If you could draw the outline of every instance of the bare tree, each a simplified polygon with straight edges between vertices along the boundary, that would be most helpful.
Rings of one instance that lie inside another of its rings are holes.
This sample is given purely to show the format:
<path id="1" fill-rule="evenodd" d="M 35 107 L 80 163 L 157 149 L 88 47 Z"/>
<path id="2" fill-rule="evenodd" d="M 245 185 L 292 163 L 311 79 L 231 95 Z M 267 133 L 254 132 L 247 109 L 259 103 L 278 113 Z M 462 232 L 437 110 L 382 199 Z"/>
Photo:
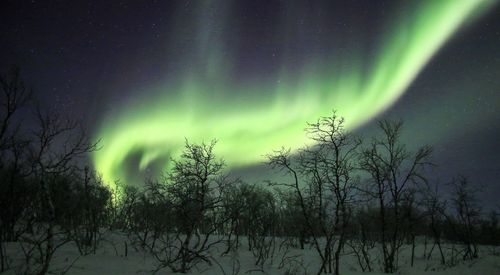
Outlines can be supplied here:
<path id="1" fill-rule="evenodd" d="M 433 240 L 433 244 L 427 256 L 429 260 L 431 257 L 436 245 L 440 254 L 441 264 L 446 264 L 446 259 L 443 250 L 442 244 L 443 226 L 445 215 L 446 201 L 442 200 L 440 195 L 438 191 L 438 186 L 437 183 L 434 187 L 428 186 L 423 189 L 423 196 L 421 201 L 424 211 L 423 215 L 428 219 L 428 228 Z"/>
<path id="2" fill-rule="evenodd" d="M 377 230 L 375 225 L 376 209 L 368 207 L 357 207 L 357 212 L 351 223 L 351 230 L 353 236 L 346 241 L 346 245 L 349 246 L 355 255 L 359 266 L 363 272 L 372 272 L 373 270 L 372 264 L 373 260 L 370 251 L 375 248 Z"/>
<path id="3" fill-rule="evenodd" d="M 66 119 L 56 113 L 44 112 L 38 106 L 34 111 L 34 120 L 30 119 L 29 112 L 20 113 L 21 108 L 27 107 L 32 97 L 31 91 L 27 89 L 20 77 L 19 69 L 15 67 L 8 74 L 0 76 L 0 154 L 0 172 L 7 177 L 1 183 L 2 195 L 1 206 L 0 247 L 1 269 L 6 270 L 5 253 L 3 245 L 6 238 L 17 241 L 23 246 L 26 257 L 24 272 L 41 274 L 45 274 L 48 270 L 52 255 L 57 246 L 54 240 L 54 229 L 56 218 L 54 203 L 52 197 L 53 188 L 52 183 L 68 175 L 77 170 L 78 159 L 86 154 L 96 149 L 96 143 L 92 143 L 78 123 Z"/>
<path id="4" fill-rule="evenodd" d="M 305 131 L 308 135 L 317 145 L 313 147 L 307 147 L 301 150 L 296 161 L 290 156 L 289 150 L 282 149 L 269 156 L 269 163 L 273 168 L 277 168 L 285 171 L 292 176 L 292 182 L 280 185 L 293 189 L 297 196 L 309 233 L 313 239 L 313 244 L 323 263 L 317 273 L 332 273 L 339 274 L 339 264 L 341 253 L 345 243 L 346 231 L 350 215 L 348 205 L 352 200 L 356 180 L 354 176 L 356 150 L 362 142 L 348 133 L 344 130 L 344 119 L 334 113 L 329 117 L 322 117 L 315 123 L 309 123 Z M 320 238 L 325 238 L 325 242 L 321 242 Z"/>
<path id="5" fill-rule="evenodd" d="M 9 148 L 15 145 L 16 136 L 19 125 L 19 121 L 15 121 L 15 117 L 21 108 L 25 107 L 32 97 L 32 92 L 26 88 L 20 76 L 20 71 L 18 67 L 13 67 L 6 75 L 0 75 L 0 86 L 1 90 L 0 99 L 0 152 L 2 156 L 0 164 L 1 166 L 4 160 L 4 151 Z"/>
<path id="6" fill-rule="evenodd" d="M 463 260 L 471 260 L 478 257 L 478 231 L 480 222 L 481 210 L 477 201 L 477 196 L 478 188 L 471 186 L 467 178 L 460 176 L 451 182 L 452 191 L 451 204 L 455 215 L 455 219 L 448 218 L 448 219 L 459 242 L 463 243 L 463 253 L 462 251 Z"/>
<path id="7" fill-rule="evenodd" d="M 247 218 L 244 212 L 247 210 L 246 203 L 246 198 L 248 198 L 253 189 L 252 185 L 242 182 L 238 182 L 238 183 L 229 187 L 224 194 L 223 200 L 224 210 L 224 215 L 229 218 L 228 224 L 224 226 L 223 230 L 227 235 L 227 241 L 226 250 L 221 254 L 225 255 L 232 251 L 236 251 L 240 246 L 240 236 L 248 233 Z"/>
<path id="8" fill-rule="evenodd" d="M 4 245 L 5 241 L 16 241 L 26 228 L 19 225 L 20 221 L 30 212 L 28 209 L 29 201 L 32 201 L 32 196 L 27 192 L 29 183 L 26 179 L 26 172 L 24 168 L 25 154 L 27 142 L 21 135 L 19 131 L 21 125 L 19 114 L 28 104 L 31 99 L 31 91 L 26 88 L 20 76 L 20 71 L 18 67 L 12 67 L 7 73 L 0 76 L 0 171 L 2 178 L 0 185 L 0 273 L 9 268 L 7 256 Z"/>
<path id="9" fill-rule="evenodd" d="M 52 256 L 56 248 L 54 237 L 55 215 L 55 209 L 50 189 L 50 183 L 55 179 L 71 172 L 78 168 L 77 163 L 78 159 L 97 149 L 97 143 L 91 142 L 82 127 L 76 122 L 63 118 L 60 114 L 43 112 L 38 106 L 36 109 L 36 119 L 38 123 L 38 129 L 33 132 L 33 139 L 30 143 L 29 155 L 31 166 L 31 175 L 38 181 L 40 189 L 41 212 L 45 226 L 44 232 L 41 236 L 33 235 L 24 239 L 30 243 L 35 243 L 38 247 L 40 254 L 36 262 L 41 264 L 35 273 L 42 274 L 47 273 Z"/>
<path id="10" fill-rule="evenodd" d="M 75 243 L 81 255 L 86 255 L 91 253 L 95 254 L 102 237 L 102 230 L 109 220 L 109 211 L 111 204 L 111 193 L 102 181 L 100 177 L 93 172 L 86 166 L 83 172 L 83 177 L 78 173 L 74 173 L 69 179 L 63 179 L 62 185 L 67 185 L 53 188 L 55 205 L 60 208 L 63 207 L 68 211 L 59 210 L 57 222 L 66 233 L 68 238 Z"/>
<path id="11" fill-rule="evenodd" d="M 416 238 L 418 234 L 423 234 L 423 226 L 422 219 L 423 221 L 423 216 L 418 206 L 417 202 L 418 198 L 417 199 L 418 194 L 417 189 L 413 188 L 409 188 L 404 194 L 401 201 L 402 211 L 403 227 L 404 225 L 403 232 L 404 236 L 406 239 L 406 243 L 411 244 L 411 249 L 410 266 L 413 267 L 414 265 L 416 242 Z"/>
<path id="12" fill-rule="evenodd" d="M 285 189 L 287 190 L 276 189 L 280 214 L 281 215 L 280 222 L 280 236 L 291 239 L 288 242 L 291 247 L 298 247 L 302 250 L 304 250 L 309 238 L 307 226 L 301 210 L 300 203 L 293 189 Z"/>
<path id="13" fill-rule="evenodd" d="M 233 183 L 223 173 L 224 161 L 216 159 L 214 152 L 215 141 L 209 144 L 203 143 L 199 145 L 191 144 L 186 141 L 185 149 L 179 159 L 174 159 L 172 169 L 165 178 L 161 193 L 164 194 L 164 199 L 169 201 L 172 209 L 175 226 L 169 234 L 163 235 L 160 239 L 161 244 L 155 249 L 153 254 L 159 262 L 158 270 L 168 266 L 173 272 L 186 272 L 201 262 L 212 264 L 209 248 L 224 241 L 221 235 L 217 236 L 215 234 L 230 218 L 223 215 L 223 196 L 228 186 Z"/>
<path id="14" fill-rule="evenodd" d="M 276 239 L 278 227 L 278 211 L 273 191 L 255 186 L 246 194 L 244 215 L 248 242 L 248 247 L 254 256 L 256 265 L 263 269 L 264 264 L 270 259 L 273 259 L 276 248 Z"/>
<path id="15" fill-rule="evenodd" d="M 383 134 L 381 138 L 374 138 L 370 146 L 363 150 L 361 161 L 361 167 L 369 176 L 370 185 L 366 191 L 377 201 L 379 209 L 380 227 L 381 236 L 380 239 L 383 255 L 383 272 L 390 273 L 397 270 L 398 252 L 403 243 L 401 228 L 403 216 L 401 212 L 401 204 L 403 197 L 408 190 L 411 184 L 416 184 L 427 183 L 423 174 L 424 168 L 430 165 L 429 158 L 432 152 L 431 147 L 425 146 L 420 148 L 414 153 L 408 151 L 400 141 L 400 136 L 403 122 L 380 121 L 379 126 Z"/>

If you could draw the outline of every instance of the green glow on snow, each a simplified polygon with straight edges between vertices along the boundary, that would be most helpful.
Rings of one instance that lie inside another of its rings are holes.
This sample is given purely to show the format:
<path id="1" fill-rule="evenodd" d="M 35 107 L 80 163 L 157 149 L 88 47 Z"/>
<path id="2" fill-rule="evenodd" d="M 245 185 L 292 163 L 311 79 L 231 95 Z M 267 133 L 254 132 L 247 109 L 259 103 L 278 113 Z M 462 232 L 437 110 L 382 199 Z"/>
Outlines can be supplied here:
<path id="1" fill-rule="evenodd" d="M 345 118 L 349 129 L 358 127 L 389 107 L 400 97 L 432 57 L 462 25 L 492 5 L 494 1 L 466 0 L 441 0 L 437 1 L 423 1 L 409 14 L 401 11 L 380 39 L 373 60 L 367 61 L 358 56 L 346 56 L 333 60 L 314 61 L 303 66 L 298 74 L 286 73 L 287 63 L 282 64 L 285 70 L 276 76 L 279 82 L 255 81 L 245 82 L 232 80 L 228 76 L 232 66 L 222 53 L 222 43 L 217 40 L 218 31 L 226 19 L 222 18 L 215 21 L 202 13 L 210 1 L 204 1 L 199 8 L 199 25 L 194 26 L 198 40 L 194 53 L 186 59 L 195 69 L 155 89 L 159 91 L 158 95 L 138 103 L 129 105 L 118 113 L 106 118 L 96 136 L 102 139 L 102 149 L 96 152 L 93 157 L 95 167 L 109 184 L 118 179 L 130 184 L 135 180 L 130 178 L 131 170 L 142 171 L 154 163 L 166 168 L 169 157 L 178 155 L 183 148 L 186 138 L 191 142 L 209 141 L 217 138 L 216 155 L 226 160 L 229 167 L 255 164 L 264 161 L 264 155 L 282 147 L 297 148 L 309 142 L 303 132 L 306 122 L 315 121 L 318 117 L 330 114 L 334 109 Z M 132 154 L 136 156 L 135 168 L 127 164 Z M 316 62 L 323 64 L 320 71 L 314 66 Z"/>

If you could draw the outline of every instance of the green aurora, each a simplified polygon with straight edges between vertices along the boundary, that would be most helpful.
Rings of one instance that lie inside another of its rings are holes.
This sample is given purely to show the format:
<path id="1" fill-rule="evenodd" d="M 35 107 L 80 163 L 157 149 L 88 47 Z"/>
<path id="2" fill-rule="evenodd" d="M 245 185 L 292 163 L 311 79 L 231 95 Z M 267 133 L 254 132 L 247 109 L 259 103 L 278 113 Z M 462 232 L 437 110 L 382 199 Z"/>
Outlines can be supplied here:
<path id="1" fill-rule="evenodd" d="M 144 99 L 135 101 L 104 119 L 95 139 L 100 139 L 102 148 L 93 154 L 93 161 L 96 169 L 109 185 L 119 179 L 128 184 L 140 179 L 139 175 L 131 177 L 132 172 L 143 173 L 150 166 L 167 167 L 170 157 L 179 156 L 186 139 L 193 143 L 217 139 L 216 154 L 224 159 L 230 168 L 264 162 L 264 155 L 281 147 L 296 149 L 309 142 L 303 131 L 306 122 L 310 122 L 335 110 L 346 119 L 348 129 L 355 129 L 390 107 L 405 91 L 433 56 L 460 28 L 479 16 L 496 2 L 485 0 L 442 0 L 437 1 L 419 1 L 416 7 L 394 15 L 379 38 L 371 58 L 367 59 L 361 49 L 354 49 L 351 54 L 320 58 L 313 57 L 293 72 L 289 71 L 287 61 L 283 62 L 281 70 L 271 77 L 276 81 L 263 80 L 237 81 L 230 77 L 233 65 L 224 50 L 230 47 L 218 38 L 224 35 L 221 30 L 228 19 L 230 6 L 218 11 L 223 15 L 214 20 L 206 11 L 212 5 L 222 5 L 213 1 L 205 1 L 196 8 L 197 23 L 193 27 L 197 43 L 185 63 L 191 68 L 169 78 L 151 89 L 155 94 Z M 130 156 L 136 156 L 135 168 L 130 166 Z M 176 27 L 182 25 L 186 19 L 179 16 Z M 179 32 L 174 29 L 171 34 L 174 38 Z"/>

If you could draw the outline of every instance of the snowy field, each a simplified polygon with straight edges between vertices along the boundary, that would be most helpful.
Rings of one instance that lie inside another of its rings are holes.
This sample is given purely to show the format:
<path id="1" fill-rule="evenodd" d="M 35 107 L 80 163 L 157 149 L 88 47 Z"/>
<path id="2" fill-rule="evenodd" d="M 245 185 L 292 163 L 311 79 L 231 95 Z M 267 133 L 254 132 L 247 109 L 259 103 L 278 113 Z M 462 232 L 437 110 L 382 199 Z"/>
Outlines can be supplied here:
<path id="1" fill-rule="evenodd" d="M 49 274 L 107 274 L 111 275 L 140 274 L 153 274 L 158 264 L 154 257 L 147 252 L 137 248 L 124 236 L 113 234 L 105 237 L 95 254 L 81 256 L 73 243 L 67 243 L 58 249 L 51 264 Z M 281 240 L 277 239 L 273 257 L 269 257 L 262 266 L 255 265 L 256 257 L 248 248 L 246 238 L 241 238 L 241 245 L 238 250 L 222 256 L 225 246 L 221 244 L 210 251 L 212 266 L 202 262 L 190 271 L 190 274 L 316 274 L 319 268 L 320 261 L 314 249 L 308 246 L 303 250 L 280 245 Z M 424 257 L 425 245 L 421 242 L 415 249 L 414 267 L 410 267 L 411 246 L 405 246 L 401 249 L 398 274 L 437 274 L 470 275 L 474 274 L 487 275 L 500 275 L 500 247 L 492 247 L 480 246 L 480 258 L 473 261 L 463 261 L 459 260 L 456 264 L 444 266 L 440 264 L 438 251 L 435 249 L 431 258 Z M 381 274 L 381 260 L 379 256 L 380 249 L 376 247 L 370 250 L 374 272 L 362 272 L 357 262 L 357 257 L 346 248 L 342 257 L 340 269 L 340 274 Z M 8 243 L 7 250 L 11 256 L 11 266 L 17 266 L 4 274 L 19 274 L 23 266 L 22 261 L 23 255 L 19 245 L 14 243 Z M 444 249 L 449 260 L 453 249 L 457 250 L 461 247 L 457 245 L 445 244 Z M 156 272 L 156 274 L 173 274 L 167 267 Z M 431 244 L 427 244 L 427 255 L 430 249 Z"/>

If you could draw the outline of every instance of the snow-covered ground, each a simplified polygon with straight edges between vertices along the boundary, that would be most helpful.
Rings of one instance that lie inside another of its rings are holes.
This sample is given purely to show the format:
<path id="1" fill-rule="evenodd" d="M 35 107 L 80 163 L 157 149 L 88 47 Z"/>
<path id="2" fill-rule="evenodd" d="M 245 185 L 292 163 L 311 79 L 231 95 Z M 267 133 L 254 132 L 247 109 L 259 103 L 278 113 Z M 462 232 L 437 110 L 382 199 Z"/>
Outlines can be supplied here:
<path id="1" fill-rule="evenodd" d="M 106 236 L 96 253 L 85 256 L 80 255 L 75 245 L 71 243 L 65 244 L 58 249 L 51 264 L 50 273 L 55 274 L 104 274 L 108 275 L 145 274 L 152 274 L 157 265 L 157 261 L 148 253 L 134 248 L 126 237 L 114 234 Z M 235 252 L 222 256 L 223 246 L 213 248 L 210 252 L 214 259 L 211 266 L 201 263 L 191 270 L 190 274 L 316 274 L 320 263 L 319 258 L 313 248 L 307 247 L 303 250 L 296 248 L 280 249 L 278 239 L 274 257 L 268 259 L 262 267 L 255 265 L 255 256 L 248 250 L 247 241 L 243 238 L 239 249 Z M 440 266 L 437 248 L 430 260 L 423 257 L 424 245 L 420 244 L 416 247 L 414 267 L 410 267 L 410 247 L 406 246 L 401 249 L 398 274 L 429 274 L 470 275 L 474 274 L 485 275 L 500 275 L 500 247 L 491 247 L 481 246 L 479 259 L 472 261 L 461 261 L 453 266 Z M 346 255 L 342 257 L 340 270 L 341 274 L 383 274 L 380 267 L 379 248 L 371 249 L 374 272 L 362 272 L 357 263 L 357 258 L 346 249 Z M 6 247 L 10 255 L 17 254 L 11 264 L 21 264 L 22 252 L 17 244 L 11 243 Z M 171 274 L 170 269 L 166 268 L 157 272 L 157 274 Z M 445 253 L 451 253 L 452 244 L 445 244 Z M 12 269 L 4 274 L 17 274 L 16 269 Z M 430 251 L 429 243 L 426 251 Z"/>

